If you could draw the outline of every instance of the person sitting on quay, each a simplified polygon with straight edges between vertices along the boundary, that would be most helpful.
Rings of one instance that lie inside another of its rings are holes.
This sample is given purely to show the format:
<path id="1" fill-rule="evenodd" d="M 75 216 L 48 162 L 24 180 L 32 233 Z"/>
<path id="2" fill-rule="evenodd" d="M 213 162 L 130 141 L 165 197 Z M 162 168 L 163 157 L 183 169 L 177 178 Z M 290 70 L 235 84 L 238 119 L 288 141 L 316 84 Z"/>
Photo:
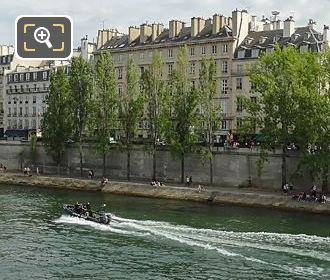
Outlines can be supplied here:
<path id="1" fill-rule="evenodd" d="M 94 173 L 92 169 L 91 169 L 88 171 L 88 175 L 89 179 L 93 179 L 94 177 Z"/>
<path id="2" fill-rule="evenodd" d="M 108 182 L 108 178 L 107 178 L 104 176 L 103 175 L 101 182 L 101 186 L 104 187 Z"/>
<path id="3" fill-rule="evenodd" d="M 200 193 L 203 191 L 207 190 L 206 189 L 205 187 L 199 184 L 197 188 L 197 192 Z"/>
<path id="4" fill-rule="evenodd" d="M 152 186 L 159 187 L 163 186 L 163 183 L 159 181 L 153 181 L 150 183 Z"/>

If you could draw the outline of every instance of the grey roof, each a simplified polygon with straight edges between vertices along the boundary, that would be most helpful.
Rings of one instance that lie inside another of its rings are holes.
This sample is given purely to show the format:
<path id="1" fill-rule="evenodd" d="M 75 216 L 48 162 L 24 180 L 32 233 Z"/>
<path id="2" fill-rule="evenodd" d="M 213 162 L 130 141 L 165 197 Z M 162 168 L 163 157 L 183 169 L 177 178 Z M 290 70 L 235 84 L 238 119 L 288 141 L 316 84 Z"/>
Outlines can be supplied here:
<path id="1" fill-rule="evenodd" d="M 266 48 L 275 46 L 276 43 L 281 47 L 291 44 L 297 47 L 304 46 L 308 46 L 309 51 L 317 52 L 322 49 L 323 39 L 323 35 L 308 26 L 304 27 L 297 27 L 291 37 L 283 38 L 283 29 L 274 30 L 266 31 L 250 32 L 245 39 L 237 49 L 235 53 L 235 57 L 237 58 L 237 52 L 240 50 L 245 50 L 245 58 L 251 57 L 251 53 L 252 49 L 257 49 L 265 50 Z"/>
<path id="2" fill-rule="evenodd" d="M 169 38 L 169 29 L 164 29 L 162 33 L 161 33 L 153 42 L 150 35 L 146 40 L 145 43 L 140 43 L 140 38 L 138 38 L 129 44 L 128 35 L 124 35 L 119 37 L 113 37 L 100 48 L 100 50 L 113 49 L 119 50 L 125 48 L 141 46 L 150 46 L 159 44 L 174 43 L 178 43 L 182 42 L 191 43 L 200 40 L 210 38 L 232 38 L 232 30 L 228 26 L 224 26 L 217 34 L 212 34 L 212 25 L 206 25 L 197 36 L 191 38 L 191 27 L 184 27 L 180 32 L 177 37 L 173 38 Z"/>

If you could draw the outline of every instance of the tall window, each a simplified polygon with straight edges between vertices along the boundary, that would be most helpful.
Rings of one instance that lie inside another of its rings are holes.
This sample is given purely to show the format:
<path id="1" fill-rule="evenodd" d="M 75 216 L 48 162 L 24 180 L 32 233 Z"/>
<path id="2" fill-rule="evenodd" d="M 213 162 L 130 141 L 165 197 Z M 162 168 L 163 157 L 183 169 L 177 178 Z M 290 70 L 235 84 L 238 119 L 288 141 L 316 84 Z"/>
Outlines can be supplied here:
<path id="1" fill-rule="evenodd" d="M 236 100 L 237 106 L 237 112 L 242 112 L 243 110 L 243 100 L 241 98 L 237 98 L 237 102 Z"/>
<path id="2" fill-rule="evenodd" d="M 19 77 L 21 82 L 24 81 L 24 74 L 23 73 L 19 75 L 21 76 Z"/>
<path id="3" fill-rule="evenodd" d="M 221 87 L 222 91 L 221 89 L 222 94 L 228 94 L 228 81 L 227 79 L 223 79 L 221 82 L 222 86 L 221 84 Z"/>
<path id="4" fill-rule="evenodd" d="M 243 72 L 243 65 L 242 64 L 238 64 L 237 67 L 237 72 L 238 74 L 242 74 Z"/>
<path id="5" fill-rule="evenodd" d="M 34 94 L 33 99 L 33 103 L 36 103 L 36 96 Z"/>
<path id="6" fill-rule="evenodd" d="M 29 81 L 30 79 L 30 73 L 26 73 L 26 81 Z"/>
<path id="7" fill-rule="evenodd" d="M 25 129 L 28 129 L 29 127 L 29 120 L 27 119 L 25 119 Z"/>
<path id="8" fill-rule="evenodd" d="M 218 46 L 214 45 L 212 47 L 212 54 L 216 54 L 217 52 L 217 47 Z"/>
<path id="9" fill-rule="evenodd" d="M 206 54 L 206 46 L 202 46 L 201 48 L 201 52 L 202 54 Z"/>
<path id="10" fill-rule="evenodd" d="M 228 73 L 228 61 L 222 61 L 222 73 Z"/>
<path id="11" fill-rule="evenodd" d="M 251 102 L 256 103 L 257 103 L 257 97 L 252 97 L 254 96 L 250 97 Z"/>
<path id="12" fill-rule="evenodd" d="M 228 124 L 227 123 L 228 121 L 227 120 L 223 120 L 221 124 L 221 129 L 223 130 L 227 130 Z"/>
<path id="13" fill-rule="evenodd" d="M 47 80 L 47 71 L 44 71 L 43 74 L 43 80 Z"/>
<path id="14" fill-rule="evenodd" d="M 224 53 L 228 53 L 228 44 L 223 44 L 222 47 L 222 52 Z"/>
<path id="15" fill-rule="evenodd" d="M 190 55 L 193 56 L 195 55 L 195 49 L 196 48 L 192 47 L 190 49 Z"/>
<path id="16" fill-rule="evenodd" d="M 171 74 L 173 70 L 173 64 L 171 63 L 169 64 L 168 65 L 168 74 Z"/>
<path id="17" fill-rule="evenodd" d="M 171 58 L 173 57 L 173 49 L 168 49 L 168 57 Z"/>
<path id="18" fill-rule="evenodd" d="M 122 79 L 123 77 L 123 68 L 121 67 L 119 68 L 118 69 L 118 79 Z"/>
<path id="19" fill-rule="evenodd" d="M 33 80 L 36 81 L 37 79 L 37 72 L 33 72 Z"/>
<path id="20" fill-rule="evenodd" d="M 241 90 L 242 90 L 242 78 L 236 78 L 236 89 Z"/>
<path id="21" fill-rule="evenodd" d="M 190 74 L 194 75 L 195 73 L 195 71 L 196 67 L 195 62 L 192 62 L 190 65 Z"/>
<path id="22" fill-rule="evenodd" d="M 14 74 L 14 82 L 17 82 L 18 80 L 18 74 Z"/>
<path id="23" fill-rule="evenodd" d="M 118 95 L 121 96 L 123 92 L 123 89 L 121 84 L 119 84 L 118 87 Z"/>

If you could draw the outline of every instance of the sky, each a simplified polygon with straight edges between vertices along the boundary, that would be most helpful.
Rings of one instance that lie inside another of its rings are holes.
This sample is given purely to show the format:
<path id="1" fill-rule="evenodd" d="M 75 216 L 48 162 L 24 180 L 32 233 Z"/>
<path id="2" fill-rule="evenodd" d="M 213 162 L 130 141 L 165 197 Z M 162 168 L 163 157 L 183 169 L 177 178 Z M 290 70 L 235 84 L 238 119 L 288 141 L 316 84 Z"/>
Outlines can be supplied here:
<path id="1" fill-rule="evenodd" d="M 279 17 L 283 20 L 293 15 L 297 25 L 302 26 L 306 25 L 309 19 L 314 19 L 317 23 L 317 28 L 320 32 L 325 24 L 330 26 L 330 16 L 328 12 L 330 9 L 330 0 L 288 0 L 282 1 L 260 0 L 164 0 L 59 0 L 0 0 L 0 8 L 1 12 L 0 21 L 0 44 L 14 44 L 15 40 L 15 31 L 14 26 L 16 17 L 20 15 L 69 15 L 73 19 L 74 25 L 74 47 L 79 46 L 80 39 L 87 34 L 91 40 L 96 37 L 97 31 L 103 27 L 108 28 L 117 28 L 120 32 L 127 33 L 128 26 L 141 24 L 147 22 L 151 23 L 156 22 L 162 22 L 166 28 L 170 19 L 179 19 L 187 22 L 188 27 L 190 24 L 190 18 L 196 16 L 201 16 L 205 18 L 211 17 L 215 13 L 222 14 L 229 17 L 234 9 L 247 9 L 249 13 L 257 16 L 261 19 L 263 15 L 269 18 L 272 10 L 280 11 Z"/>

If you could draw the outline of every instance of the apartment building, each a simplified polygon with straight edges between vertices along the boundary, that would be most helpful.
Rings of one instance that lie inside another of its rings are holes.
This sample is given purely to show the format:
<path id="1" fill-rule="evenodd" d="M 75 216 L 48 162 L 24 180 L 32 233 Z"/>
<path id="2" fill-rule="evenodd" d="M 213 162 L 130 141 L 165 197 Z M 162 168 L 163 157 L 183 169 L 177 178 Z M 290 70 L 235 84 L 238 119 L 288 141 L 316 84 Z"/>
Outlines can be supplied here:
<path id="1" fill-rule="evenodd" d="M 255 16 L 250 15 L 246 10 L 236 10 L 228 17 L 217 14 L 206 20 L 200 17 L 191 17 L 190 26 L 186 26 L 186 23 L 179 20 L 170 20 L 167 29 L 160 23 L 149 24 L 145 23 L 138 26 L 129 26 L 127 34 L 121 34 L 115 29 L 98 30 L 95 58 L 100 51 L 109 51 L 112 55 L 117 74 L 118 91 L 120 95 L 124 91 L 125 67 L 128 56 L 132 56 L 141 73 L 151 64 L 152 54 L 155 50 L 160 52 L 164 62 L 163 76 L 166 79 L 175 66 L 177 54 L 180 47 L 184 46 L 188 48 L 190 77 L 192 86 L 197 86 L 198 82 L 200 65 L 203 58 L 213 58 L 217 66 L 217 95 L 215 99 L 221 106 L 224 117 L 218 135 L 225 135 L 229 129 L 235 130 L 240 123 L 243 114 L 241 106 L 237 102 L 237 96 L 241 94 L 248 94 L 252 100 L 256 100 L 256 96 L 253 91 L 253 85 L 250 84 L 248 76 L 248 65 L 257 62 L 262 52 L 271 52 L 276 44 L 282 46 L 294 44 L 302 50 L 321 51 L 328 39 L 329 28 L 325 26 L 323 35 L 315 30 L 315 22 L 310 20 L 307 26 L 296 28 L 292 16 L 284 22 L 277 18 L 278 12 L 271 20 L 264 18 L 260 20 Z M 141 121 L 139 136 L 147 137 L 144 131 L 149 125 Z"/>

